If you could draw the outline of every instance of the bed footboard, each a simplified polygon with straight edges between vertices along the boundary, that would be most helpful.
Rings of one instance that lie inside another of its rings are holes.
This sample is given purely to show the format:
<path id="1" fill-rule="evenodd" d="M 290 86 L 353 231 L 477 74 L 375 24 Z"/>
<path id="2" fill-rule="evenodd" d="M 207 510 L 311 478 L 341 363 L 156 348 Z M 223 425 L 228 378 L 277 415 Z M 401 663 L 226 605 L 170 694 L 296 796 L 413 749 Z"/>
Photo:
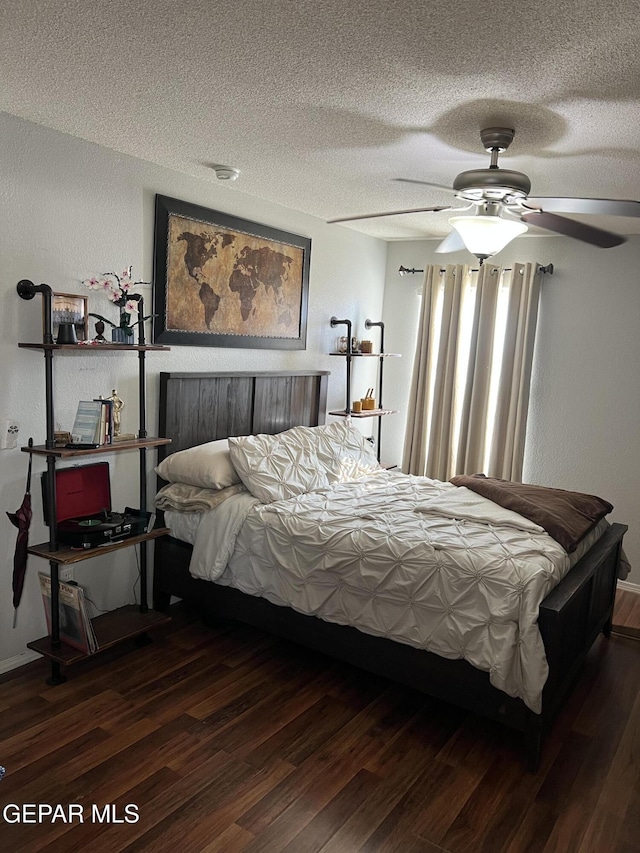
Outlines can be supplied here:
<path id="1" fill-rule="evenodd" d="M 541 603 L 538 621 L 549 665 L 549 676 L 543 692 L 544 719 L 552 718 L 577 675 L 593 643 L 600 632 L 608 636 L 610 632 L 623 537 L 628 528 L 621 524 L 612 524 L 588 552 Z"/>

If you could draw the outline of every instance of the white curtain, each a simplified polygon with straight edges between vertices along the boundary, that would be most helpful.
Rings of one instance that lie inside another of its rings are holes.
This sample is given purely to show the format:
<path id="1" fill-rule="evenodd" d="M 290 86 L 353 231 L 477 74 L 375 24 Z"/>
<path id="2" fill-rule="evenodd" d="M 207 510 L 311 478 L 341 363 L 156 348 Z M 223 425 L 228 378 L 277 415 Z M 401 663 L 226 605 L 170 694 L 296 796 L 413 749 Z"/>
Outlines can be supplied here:
<path id="1" fill-rule="evenodd" d="M 541 274 L 538 265 L 516 263 L 510 271 L 485 263 L 477 273 L 463 265 L 448 265 L 442 274 L 438 266 L 429 266 L 425 271 L 421 312 L 411 390 L 403 462 L 403 471 L 446 480 L 455 474 L 483 472 L 490 476 L 513 480 L 521 480 L 532 360 Z"/>

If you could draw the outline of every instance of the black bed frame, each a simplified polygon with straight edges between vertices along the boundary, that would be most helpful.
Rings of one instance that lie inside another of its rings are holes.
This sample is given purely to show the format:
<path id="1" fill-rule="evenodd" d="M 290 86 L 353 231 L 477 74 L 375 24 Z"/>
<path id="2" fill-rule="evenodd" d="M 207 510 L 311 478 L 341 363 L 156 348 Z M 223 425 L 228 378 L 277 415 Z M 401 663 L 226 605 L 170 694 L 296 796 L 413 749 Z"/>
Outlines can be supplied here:
<path id="1" fill-rule="evenodd" d="M 155 610 L 166 610 L 173 595 L 193 603 L 209 618 L 236 619 L 495 720 L 524 733 L 528 767 L 534 771 L 538 768 L 542 738 L 574 683 L 589 650 L 599 633 L 610 634 L 618 568 L 625 525 L 613 524 L 540 604 L 539 623 L 549 666 L 549 676 L 543 691 L 542 714 L 531 712 L 524 703 L 491 686 L 488 675 L 462 660 L 453 660 L 300 613 L 230 588 L 192 577 L 188 570 L 192 547 L 169 536 L 156 541 L 155 549 L 153 593 Z M 174 452 L 208 441 L 235 435 L 276 433 L 296 425 L 317 425 L 325 421 L 328 373 L 320 370 L 260 373 L 161 373 L 159 436 L 173 438 L 170 448 L 161 448 L 162 453 Z"/>

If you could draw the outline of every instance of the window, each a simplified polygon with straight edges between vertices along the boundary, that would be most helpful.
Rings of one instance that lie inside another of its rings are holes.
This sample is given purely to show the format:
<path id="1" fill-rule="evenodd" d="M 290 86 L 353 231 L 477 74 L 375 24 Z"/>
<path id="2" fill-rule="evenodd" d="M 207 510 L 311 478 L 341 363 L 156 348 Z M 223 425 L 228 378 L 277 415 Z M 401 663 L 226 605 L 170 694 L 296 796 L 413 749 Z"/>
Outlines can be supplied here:
<path id="1" fill-rule="evenodd" d="M 485 264 L 478 272 L 459 265 L 449 265 L 443 272 L 437 266 L 425 270 L 425 283 L 405 444 L 404 471 L 448 480 L 454 473 L 482 473 L 507 479 L 520 479 L 521 471 L 540 278 L 537 265 L 516 263 L 511 270 Z"/>

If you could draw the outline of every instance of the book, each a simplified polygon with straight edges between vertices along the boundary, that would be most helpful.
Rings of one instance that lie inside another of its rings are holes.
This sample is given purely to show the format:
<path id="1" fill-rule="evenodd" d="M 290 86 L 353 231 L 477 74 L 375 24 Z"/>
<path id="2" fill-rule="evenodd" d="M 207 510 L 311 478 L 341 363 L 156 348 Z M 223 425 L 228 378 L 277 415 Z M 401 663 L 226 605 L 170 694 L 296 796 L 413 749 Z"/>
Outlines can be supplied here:
<path id="1" fill-rule="evenodd" d="M 100 444 L 101 423 L 103 415 L 103 408 L 102 401 L 96 400 L 81 400 L 78 404 L 75 418 L 73 428 L 71 432 L 72 438 L 72 443 L 91 444 Z"/>
<path id="2" fill-rule="evenodd" d="M 114 427 L 114 404 L 112 400 L 109 399 L 104 401 L 104 405 L 106 406 L 107 430 L 107 439 L 106 443 L 110 444 L 113 443 Z"/>
<path id="3" fill-rule="evenodd" d="M 98 644 L 91 620 L 88 614 L 83 588 L 77 585 L 63 582 L 59 582 L 59 630 L 60 640 L 88 655 L 97 651 Z M 51 577 L 47 574 L 39 572 L 40 587 L 44 605 L 48 631 L 51 635 Z"/>
<path id="4" fill-rule="evenodd" d="M 101 437 L 100 444 L 109 444 L 113 443 L 114 424 L 113 415 L 113 401 L 110 399 L 105 399 L 101 397 L 95 401 L 101 403 L 103 408 L 101 418 Z"/>

